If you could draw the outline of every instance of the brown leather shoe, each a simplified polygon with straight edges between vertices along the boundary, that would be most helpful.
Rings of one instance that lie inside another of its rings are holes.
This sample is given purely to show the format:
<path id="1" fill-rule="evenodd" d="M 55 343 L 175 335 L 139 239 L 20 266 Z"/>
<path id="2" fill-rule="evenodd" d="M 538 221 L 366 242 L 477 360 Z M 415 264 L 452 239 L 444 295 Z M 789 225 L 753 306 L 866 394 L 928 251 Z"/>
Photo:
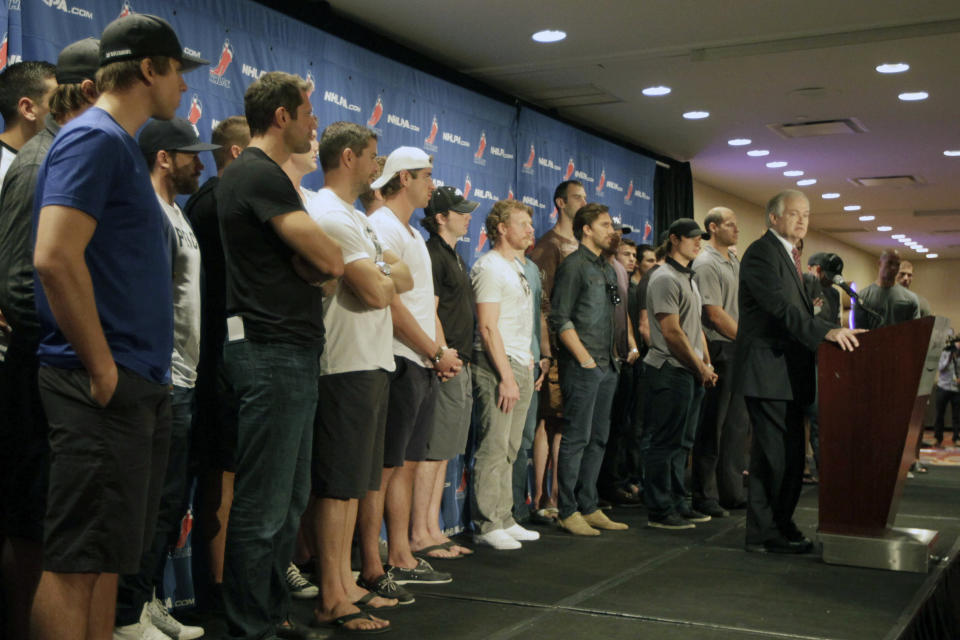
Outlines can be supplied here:
<path id="1" fill-rule="evenodd" d="M 586 536 L 596 536 L 600 535 L 600 531 L 590 526 L 579 512 L 576 512 L 565 519 L 560 520 L 561 527 L 567 531 L 575 535 Z"/>
<path id="2" fill-rule="evenodd" d="M 629 528 L 628 524 L 613 521 L 612 522 L 602 510 L 598 509 L 592 513 L 581 517 L 586 524 L 597 529 L 610 530 L 625 530 Z"/>

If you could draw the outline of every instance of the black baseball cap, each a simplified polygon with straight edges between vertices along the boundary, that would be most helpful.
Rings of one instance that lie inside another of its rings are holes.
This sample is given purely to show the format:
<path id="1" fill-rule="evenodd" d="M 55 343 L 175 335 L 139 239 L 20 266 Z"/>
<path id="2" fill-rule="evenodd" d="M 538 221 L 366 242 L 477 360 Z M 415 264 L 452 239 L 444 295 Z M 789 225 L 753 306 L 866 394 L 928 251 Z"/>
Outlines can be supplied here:
<path id="1" fill-rule="evenodd" d="M 187 152 L 194 153 L 219 149 L 220 145 L 202 143 L 190 122 L 181 118 L 175 118 L 169 121 L 153 119 L 144 126 L 140 133 L 138 141 L 141 151 L 146 155 L 152 155 L 161 150 Z"/>
<path id="2" fill-rule="evenodd" d="M 615 221 L 613 225 L 614 230 L 620 231 L 625 235 L 633 232 L 634 230 L 632 226 Z"/>
<path id="3" fill-rule="evenodd" d="M 119 61 L 140 59 L 145 57 L 162 56 L 173 58 L 181 62 L 183 72 L 211 63 L 184 51 L 175 32 L 169 23 L 159 17 L 148 14 L 135 13 L 115 19 L 104 30 L 101 36 L 99 54 L 100 66 Z"/>
<path id="4" fill-rule="evenodd" d="M 67 45 L 59 54 L 56 66 L 56 80 L 58 84 L 78 84 L 87 79 L 93 80 L 99 65 L 99 40 L 89 37 Z"/>
<path id="5" fill-rule="evenodd" d="M 811 255 L 808 260 L 808 265 L 815 265 L 819 266 L 830 276 L 842 274 L 844 264 L 842 260 L 837 254 L 829 252 L 818 252 Z"/>
<path id="6" fill-rule="evenodd" d="M 709 234 L 702 229 L 696 221 L 690 218 L 680 218 L 672 222 L 668 230 L 668 235 L 676 235 L 682 237 L 693 238 L 700 237 L 705 239 L 709 238 Z"/>
<path id="7" fill-rule="evenodd" d="M 478 202 L 470 201 L 465 199 L 457 188 L 450 186 L 442 186 L 435 189 L 428 204 L 424 209 L 425 215 L 430 216 L 451 211 L 461 213 L 471 213 L 479 206 Z"/>

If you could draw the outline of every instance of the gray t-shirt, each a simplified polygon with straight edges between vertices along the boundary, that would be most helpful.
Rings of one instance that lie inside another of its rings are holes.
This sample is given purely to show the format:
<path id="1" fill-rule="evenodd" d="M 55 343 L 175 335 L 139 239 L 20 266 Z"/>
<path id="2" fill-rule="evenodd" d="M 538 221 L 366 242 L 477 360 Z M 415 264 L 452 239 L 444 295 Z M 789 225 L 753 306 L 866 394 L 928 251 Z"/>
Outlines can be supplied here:
<path id="1" fill-rule="evenodd" d="M 657 314 L 679 314 L 680 326 L 698 357 L 703 358 L 702 326 L 701 319 L 702 300 L 696 284 L 691 277 L 694 272 L 681 266 L 669 257 L 665 264 L 651 275 L 646 294 L 646 305 L 650 327 L 651 345 L 649 351 L 644 359 L 644 363 L 659 368 L 666 362 L 676 367 L 688 368 L 673 356 L 661 330 Z"/>
<path id="2" fill-rule="evenodd" d="M 898 284 L 888 288 L 881 287 L 874 283 L 865 288 L 860 293 L 860 303 L 882 316 L 882 321 L 861 309 L 859 304 L 855 308 L 855 324 L 857 328 L 873 329 L 908 321 L 913 319 L 920 318 L 919 303 L 916 296 L 910 291 Z"/>
<path id="3" fill-rule="evenodd" d="M 174 337 L 171 370 L 172 385 L 192 389 L 196 382 L 200 345 L 201 303 L 200 287 L 201 261 L 199 245 L 190 224 L 176 204 L 171 205 L 158 196 L 158 200 L 171 226 L 170 237 L 174 311 Z"/>
<path id="4" fill-rule="evenodd" d="M 702 304 L 721 307 L 734 321 L 738 321 L 738 288 L 740 263 L 736 255 L 729 251 L 727 260 L 712 245 L 706 244 L 691 265 L 695 273 L 694 279 L 702 297 Z M 731 340 L 712 328 L 704 312 L 703 321 L 704 330 L 708 340 L 713 341 L 731 342 Z"/>

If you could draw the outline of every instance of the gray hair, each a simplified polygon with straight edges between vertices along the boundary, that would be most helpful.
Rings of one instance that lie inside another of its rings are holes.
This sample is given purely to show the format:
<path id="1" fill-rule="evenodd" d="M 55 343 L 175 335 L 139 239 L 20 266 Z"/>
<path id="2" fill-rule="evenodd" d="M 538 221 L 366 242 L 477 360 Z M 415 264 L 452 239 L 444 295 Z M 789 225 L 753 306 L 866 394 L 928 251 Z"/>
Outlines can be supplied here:
<path id="1" fill-rule="evenodd" d="M 766 221 L 767 227 L 771 227 L 772 223 L 770 219 L 770 214 L 779 219 L 784 213 L 786 200 L 792 197 L 798 197 L 810 202 L 805 194 L 795 189 L 787 189 L 779 193 L 769 200 L 766 207 Z"/>

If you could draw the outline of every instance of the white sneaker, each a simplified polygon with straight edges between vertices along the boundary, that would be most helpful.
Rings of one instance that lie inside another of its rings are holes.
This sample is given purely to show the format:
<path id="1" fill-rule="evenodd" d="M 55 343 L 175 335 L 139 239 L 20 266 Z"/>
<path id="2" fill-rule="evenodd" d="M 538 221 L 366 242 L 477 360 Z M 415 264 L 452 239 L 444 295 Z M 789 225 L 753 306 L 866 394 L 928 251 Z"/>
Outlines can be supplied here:
<path id="1" fill-rule="evenodd" d="M 306 579 L 299 570 L 295 564 L 291 562 L 286 571 L 286 581 L 291 597 L 298 599 L 309 599 L 317 597 L 319 593 L 318 587 Z"/>
<path id="2" fill-rule="evenodd" d="M 147 604 L 145 609 L 150 623 L 168 637 L 174 640 L 193 640 L 204 635 L 204 630 L 202 627 L 185 625 L 176 620 L 159 599 L 155 597 Z"/>
<path id="3" fill-rule="evenodd" d="M 504 529 L 497 529 L 484 534 L 475 534 L 473 539 L 475 544 L 487 545 L 497 550 L 513 550 L 521 548 L 521 543 L 515 539 Z"/>
<path id="4" fill-rule="evenodd" d="M 112 636 L 114 640 L 170 640 L 170 638 L 151 622 L 150 616 L 148 610 L 149 602 L 143 609 L 138 623 L 121 627 L 115 627 Z"/>
<path id="5" fill-rule="evenodd" d="M 514 539 L 518 541 L 534 541 L 539 540 L 540 536 L 539 532 L 527 529 L 518 524 L 516 524 L 505 530 L 505 532 Z"/>

